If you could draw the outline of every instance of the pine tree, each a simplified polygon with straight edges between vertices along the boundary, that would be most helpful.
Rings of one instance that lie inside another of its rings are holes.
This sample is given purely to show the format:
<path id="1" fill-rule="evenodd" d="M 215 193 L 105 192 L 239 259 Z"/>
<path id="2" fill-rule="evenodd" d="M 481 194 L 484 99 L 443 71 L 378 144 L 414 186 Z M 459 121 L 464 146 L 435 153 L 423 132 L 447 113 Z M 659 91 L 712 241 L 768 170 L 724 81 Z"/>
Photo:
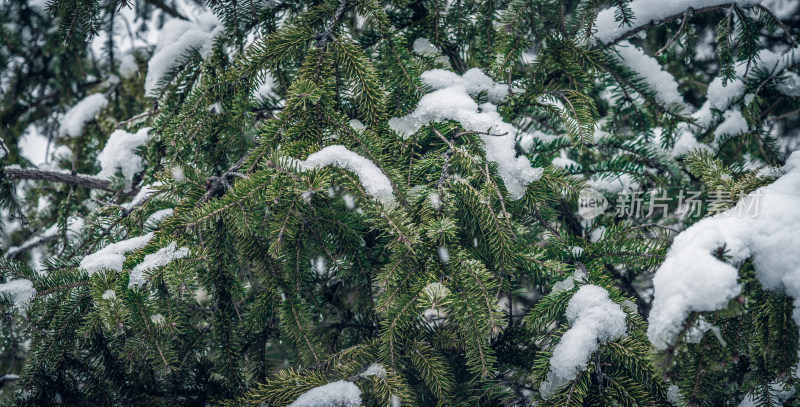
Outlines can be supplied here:
<path id="1" fill-rule="evenodd" d="M 434 0 L 216 1 L 184 1 L 8 0 L 0 4 L 0 118 L 0 290 L 4 405 L 430 406 L 651 406 L 798 405 L 800 289 L 795 239 L 800 239 L 798 149 L 800 98 L 800 1 Z"/>

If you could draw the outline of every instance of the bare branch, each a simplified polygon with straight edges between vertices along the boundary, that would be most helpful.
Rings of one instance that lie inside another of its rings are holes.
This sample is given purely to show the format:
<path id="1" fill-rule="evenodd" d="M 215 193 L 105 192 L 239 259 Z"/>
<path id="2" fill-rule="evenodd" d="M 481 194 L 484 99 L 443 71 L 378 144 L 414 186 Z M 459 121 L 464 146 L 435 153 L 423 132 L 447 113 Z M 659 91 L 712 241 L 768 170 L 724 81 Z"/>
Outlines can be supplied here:
<path id="1" fill-rule="evenodd" d="M 2 173 L 12 179 L 21 180 L 31 180 L 53 182 L 85 187 L 91 189 L 97 189 L 109 192 L 117 192 L 112 187 L 111 182 L 105 179 L 79 174 L 74 175 L 69 173 L 54 171 L 50 171 L 33 168 L 22 168 L 15 166 L 12 166 L 3 168 Z"/>

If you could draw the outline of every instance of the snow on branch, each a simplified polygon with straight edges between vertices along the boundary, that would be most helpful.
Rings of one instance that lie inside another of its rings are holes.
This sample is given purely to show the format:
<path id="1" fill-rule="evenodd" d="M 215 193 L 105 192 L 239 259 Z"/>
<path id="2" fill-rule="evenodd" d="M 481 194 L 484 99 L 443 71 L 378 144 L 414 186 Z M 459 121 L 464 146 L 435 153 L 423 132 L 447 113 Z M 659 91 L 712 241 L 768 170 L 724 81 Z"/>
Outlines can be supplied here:
<path id="1" fill-rule="evenodd" d="M 660 103 L 668 107 L 677 105 L 684 108 L 688 107 L 682 96 L 678 90 L 678 85 L 674 78 L 670 73 L 663 69 L 656 59 L 647 55 L 641 50 L 624 40 L 615 49 L 624 64 L 637 74 L 642 77 L 645 83 L 654 91 L 656 100 Z"/>
<path id="2" fill-rule="evenodd" d="M 654 290 L 653 306 L 649 318 L 648 337 L 657 349 L 666 349 L 681 332 L 685 320 L 691 312 L 710 312 L 725 308 L 731 299 L 740 294 L 742 289 L 737 280 L 739 264 L 751 257 L 757 277 L 767 289 L 786 293 L 795 299 L 794 321 L 800 324 L 800 251 L 796 250 L 796 244 L 800 239 L 800 214 L 796 211 L 800 206 L 800 153 L 796 152 L 790 156 L 784 169 L 786 173 L 773 183 L 754 191 L 748 199 L 741 200 L 736 206 L 721 214 L 701 220 L 677 236 L 664 262 L 656 272 L 653 280 Z M 718 257 L 724 253 L 726 262 Z"/>
<path id="3" fill-rule="evenodd" d="M 694 14 L 722 9 L 733 4 L 737 4 L 741 7 L 748 7 L 760 4 L 762 0 L 671 0 L 667 1 L 661 0 L 634 0 L 626 4 L 633 13 L 632 23 L 629 27 L 616 20 L 617 7 L 611 7 L 600 12 L 595 22 L 596 33 L 594 37 L 601 43 L 611 44 L 621 41 L 656 23 L 664 23 L 675 20 L 685 15 L 685 11 L 690 8 L 694 9 Z"/>
<path id="4" fill-rule="evenodd" d="M 292 403 L 287 407 L 359 407 L 361 404 L 361 390 L 354 384 L 345 380 L 340 380 L 325 385 L 314 388 L 301 395 Z"/>
<path id="5" fill-rule="evenodd" d="M 725 111 L 731 104 L 736 102 L 744 96 L 746 89 L 746 85 L 744 79 L 748 76 L 753 75 L 760 70 L 765 70 L 775 77 L 789 67 L 800 63 L 800 52 L 796 49 L 791 49 L 782 54 L 770 50 L 764 49 L 758 53 L 757 63 L 748 65 L 746 62 L 741 62 L 736 66 L 735 71 L 738 78 L 728 81 L 726 85 L 722 77 L 715 78 L 709 85 L 707 92 L 707 101 L 711 108 L 722 111 Z"/>
<path id="6" fill-rule="evenodd" d="M 461 77 L 454 73 L 443 70 L 434 70 L 423 73 L 422 78 L 423 82 L 435 91 L 422 97 L 415 111 L 403 117 L 389 119 L 390 128 L 403 137 L 406 138 L 417 132 L 423 127 L 433 122 L 452 120 L 459 122 L 465 130 L 480 133 L 487 159 L 497 164 L 499 174 L 512 198 L 520 199 L 526 191 L 527 185 L 541 178 L 544 169 L 532 167 L 528 157 L 516 155 L 516 128 L 502 119 L 495 104 L 489 103 L 478 104 L 470 97 L 485 92 L 489 100 L 496 102 L 501 101 L 507 94 L 507 88 L 494 82 L 479 69 L 475 68 L 468 71 Z"/>
<path id="7" fill-rule="evenodd" d="M 7 296 L 14 303 L 14 307 L 18 309 L 24 308 L 36 294 L 36 291 L 33 287 L 33 283 L 27 279 L 17 279 L 1 284 L 0 285 L 0 294 Z"/>
<path id="8" fill-rule="evenodd" d="M 83 99 L 66 112 L 60 120 L 59 137 L 76 137 L 81 134 L 86 123 L 92 121 L 101 110 L 107 106 L 109 102 L 105 95 L 101 93 L 96 93 L 88 96 Z"/>
<path id="9" fill-rule="evenodd" d="M 80 268 L 88 272 L 90 275 L 102 269 L 108 269 L 117 271 L 121 271 L 124 263 L 126 253 L 132 251 L 142 248 L 152 239 L 155 233 L 151 232 L 141 236 L 131 238 L 115 243 L 109 245 L 100 250 L 85 257 L 80 263 Z"/>
<path id="10" fill-rule="evenodd" d="M 155 50 L 148 64 L 147 74 L 145 80 L 145 93 L 150 96 L 158 85 L 160 80 L 172 69 L 180 64 L 186 51 L 192 49 L 200 49 L 201 55 L 205 58 L 210 52 L 213 39 L 223 26 L 213 13 L 209 12 L 198 16 L 196 22 L 177 19 L 169 20 L 161 30 Z"/>
<path id="11" fill-rule="evenodd" d="M 176 248 L 176 242 L 172 242 L 167 246 L 162 248 L 156 252 L 145 256 L 142 262 L 134 267 L 130 274 L 129 281 L 129 287 L 139 286 L 145 283 L 145 278 L 144 274 L 146 271 L 158 268 L 168 264 L 175 260 L 185 257 L 189 254 L 189 249 L 185 247 Z"/>
<path id="12" fill-rule="evenodd" d="M 98 189 L 110 192 L 116 191 L 111 186 L 111 182 L 106 179 L 86 175 L 78 174 L 74 175 L 66 171 L 56 171 L 44 170 L 36 168 L 23 168 L 15 165 L 6 167 L 1 172 L 12 179 L 23 180 L 32 180 L 54 182 L 84 187 L 92 189 Z"/>
<path id="13" fill-rule="evenodd" d="M 103 149 L 98 156 L 97 160 L 101 167 L 101 171 L 96 176 L 100 178 L 108 179 L 115 174 L 119 170 L 122 174 L 125 181 L 125 192 L 130 191 L 132 184 L 132 180 L 135 174 L 143 170 L 142 159 L 134 153 L 136 149 L 144 145 L 147 141 L 150 128 L 142 128 L 134 134 L 128 132 L 124 130 L 116 130 L 112 132 Z"/>
<path id="14" fill-rule="evenodd" d="M 545 381 L 540 384 L 540 392 L 545 399 L 552 397 L 560 387 L 576 378 L 580 372 L 586 369 L 586 365 L 593 353 L 599 349 L 599 342 L 606 342 L 615 340 L 623 335 L 626 330 L 626 315 L 619 305 L 613 302 L 604 288 L 594 285 L 585 285 L 578 290 L 569 301 L 566 311 L 566 315 L 571 328 L 565 332 L 554 349 L 550 362 L 550 368 Z"/>
<path id="15" fill-rule="evenodd" d="M 306 170 L 317 169 L 331 165 L 353 172 L 357 175 L 367 193 L 380 203 L 387 206 L 394 206 L 396 202 L 392 185 L 389 179 L 377 165 L 368 159 L 352 151 L 341 145 L 332 145 L 310 155 L 305 161 L 293 160 L 299 167 Z"/>

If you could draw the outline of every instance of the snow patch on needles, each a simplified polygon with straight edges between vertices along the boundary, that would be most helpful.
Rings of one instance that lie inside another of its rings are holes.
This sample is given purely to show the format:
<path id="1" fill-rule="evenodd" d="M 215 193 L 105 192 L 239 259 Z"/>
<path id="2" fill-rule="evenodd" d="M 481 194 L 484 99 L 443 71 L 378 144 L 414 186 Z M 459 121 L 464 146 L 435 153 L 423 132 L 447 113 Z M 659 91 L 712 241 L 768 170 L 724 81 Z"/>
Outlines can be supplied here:
<path id="1" fill-rule="evenodd" d="M 426 56 L 436 56 L 440 54 L 439 49 L 435 46 L 426 38 L 421 37 L 414 40 L 413 47 L 414 51 L 421 55 Z"/>
<path id="2" fill-rule="evenodd" d="M 21 309 L 27 306 L 36 294 L 36 290 L 33 287 L 33 283 L 27 279 L 17 279 L 1 284 L 0 285 L 0 294 L 7 296 L 14 304 L 14 308 Z"/>
<path id="3" fill-rule="evenodd" d="M 145 222 L 144 225 L 146 228 L 155 229 L 162 221 L 171 216 L 174 212 L 174 208 L 166 208 L 168 209 L 163 209 L 156 212 L 149 216 Z"/>
<path id="4" fill-rule="evenodd" d="M 778 73 L 790 66 L 800 62 L 800 51 L 791 49 L 785 53 L 781 54 L 766 49 L 759 52 L 757 62 L 748 67 L 747 62 L 741 62 L 735 68 L 737 78 L 729 81 L 724 86 L 722 77 L 715 78 L 709 85 L 707 92 L 707 100 L 712 108 L 722 111 L 727 110 L 731 103 L 736 101 L 743 96 L 746 90 L 746 86 L 743 79 L 747 73 L 748 77 L 761 70 Z"/>
<path id="5" fill-rule="evenodd" d="M 585 285 L 578 290 L 569 301 L 566 312 L 567 318 L 571 327 L 562 337 L 554 349 L 550 362 L 550 369 L 545 380 L 540 386 L 540 392 L 545 399 L 552 397 L 560 387 L 576 378 L 580 372 L 584 370 L 591 356 L 599 347 L 599 342 L 606 342 L 615 340 L 623 335 L 626 330 L 626 315 L 619 305 L 611 300 L 607 291 L 601 287 L 594 285 Z"/>
<path id="6" fill-rule="evenodd" d="M 176 242 L 171 242 L 170 244 L 154 253 L 146 255 L 141 263 L 135 266 L 131 272 L 129 278 L 129 287 L 139 286 L 144 284 L 146 281 L 144 274 L 147 271 L 159 268 L 170 263 L 175 260 L 182 258 L 188 255 L 190 251 L 187 247 L 176 248 Z"/>
<path id="7" fill-rule="evenodd" d="M 98 156 L 97 160 L 102 169 L 97 175 L 98 177 L 108 179 L 115 175 L 118 170 L 121 172 L 125 180 L 125 191 L 129 191 L 131 187 L 133 177 L 143 169 L 142 160 L 134 151 L 145 144 L 149 137 L 149 132 L 150 128 L 142 128 L 134 134 L 128 132 L 124 130 L 117 130 L 111 133 L 105 146 Z"/>
<path id="8" fill-rule="evenodd" d="M 387 372 L 383 365 L 379 363 L 372 363 L 361 375 L 361 377 L 366 377 L 375 376 L 381 378 L 386 378 Z"/>
<path id="9" fill-rule="evenodd" d="M 308 170 L 321 168 L 332 165 L 355 173 L 369 195 L 382 204 L 390 207 L 394 206 L 396 202 L 391 182 L 381 169 L 370 160 L 352 151 L 341 145 L 332 145 L 310 155 L 303 161 L 295 160 L 296 164 L 302 169 Z"/>
<path id="10" fill-rule="evenodd" d="M 738 283 L 738 264 L 752 257 L 756 275 L 766 289 L 788 294 L 795 299 L 794 321 L 800 324 L 800 251 L 795 249 L 796 242 L 800 240 L 800 216 L 796 213 L 800 203 L 800 153 L 794 152 L 783 169 L 786 173 L 773 183 L 754 191 L 750 199 L 744 199 L 724 213 L 701 220 L 677 236 L 665 260 L 654 276 L 654 300 L 649 319 L 648 337 L 657 349 L 664 349 L 675 340 L 687 316 L 692 312 L 709 312 L 723 309 L 729 301 L 741 293 L 741 287 Z M 713 254 L 721 247 L 725 247 L 729 262 L 722 261 Z"/>
<path id="11" fill-rule="evenodd" d="M 460 86 L 464 88 L 469 95 L 474 97 L 484 92 L 491 103 L 496 103 L 501 102 L 508 94 L 508 89 L 507 85 L 496 83 L 478 68 L 472 68 L 460 76 L 454 72 L 441 69 L 435 69 L 424 72 L 421 76 L 422 82 L 434 90 L 439 90 L 454 86 Z"/>
<path id="12" fill-rule="evenodd" d="M 66 112 L 64 116 L 60 119 L 59 137 L 76 137 L 81 134 L 85 125 L 96 117 L 101 110 L 106 107 L 109 101 L 103 93 L 96 93 L 87 96 Z"/>
<path id="13" fill-rule="evenodd" d="M 633 71 L 643 78 L 644 82 L 655 92 L 655 96 L 658 101 L 664 105 L 668 106 L 679 105 L 677 106 L 688 107 L 678 90 L 678 85 L 674 78 L 669 72 L 665 71 L 655 58 L 649 56 L 642 51 L 631 44 L 627 41 L 623 41 L 615 48 L 624 63 Z"/>
<path id="14" fill-rule="evenodd" d="M 152 96 L 152 92 L 157 86 L 162 77 L 171 69 L 180 64 L 186 51 L 193 48 L 200 49 L 201 56 L 205 57 L 209 54 L 214 37 L 219 32 L 221 25 L 217 17 L 210 11 L 198 16 L 197 21 L 189 21 L 178 19 L 171 19 L 164 26 L 160 33 L 154 53 L 148 64 L 147 74 L 145 80 L 145 93 Z"/>
<path id="15" fill-rule="evenodd" d="M 471 69 L 461 77 L 449 71 L 435 70 L 424 72 L 421 80 L 435 91 L 422 97 L 415 111 L 404 117 L 390 119 L 389 126 L 402 137 L 406 138 L 417 132 L 423 127 L 433 122 L 452 120 L 459 122 L 465 130 L 481 133 L 492 133 L 481 135 L 487 160 L 497 163 L 499 173 L 513 199 L 520 199 L 526 191 L 527 185 L 540 179 L 544 169 L 532 167 L 528 158 L 524 156 L 517 156 L 515 147 L 517 128 L 503 120 L 494 104 L 490 103 L 477 104 L 470 96 L 485 93 L 490 101 L 501 101 L 507 94 L 506 87 L 495 83 L 479 69 Z"/>
<path id="16" fill-rule="evenodd" d="M 287 407 L 359 407 L 361 404 L 361 390 L 354 384 L 345 380 L 340 380 L 318 387 L 314 388 L 301 395 L 292 403 Z"/>
<path id="17" fill-rule="evenodd" d="M 89 273 L 90 275 L 102 269 L 109 269 L 121 272 L 125 258 L 125 253 L 139 249 L 145 246 L 152 238 L 154 234 L 150 233 L 111 244 L 98 251 L 87 256 L 82 260 L 79 267 Z"/>
<path id="18" fill-rule="evenodd" d="M 123 78 L 130 78 L 138 72 L 139 68 L 134 55 L 133 51 L 123 55 L 120 60 L 118 71 Z"/>
<path id="19" fill-rule="evenodd" d="M 714 131 L 715 136 L 729 135 L 734 136 L 740 135 L 747 132 L 749 127 L 747 122 L 739 108 L 733 108 L 723 113 L 723 120 Z"/>
<path id="20" fill-rule="evenodd" d="M 156 187 L 163 185 L 159 180 L 151 184 L 143 186 L 139 192 L 134 197 L 131 202 L 120 204 L 126 210 L 130 210 L 141 205 L 151 196 L 157 191 Z"/>
<path id="21" fill-rule="evenodd" d="M 651 20 L 658 21 L 670 16 L 683 13 L 687 9 L 691 7 L 697 9 L 716 6 L 731 3 L 731 0 L 672 0 L 668 1 L 658 0 L 634 0 L 626 4 L 633 13 L 632 26 L 626 26 L 615 19 L 618 7 L 611 7 L 600 12 L 595 22 L 596 33 L 595 37 L 599 42 L 606 43 L 612 42 L 627 32 L 641 27 L 648 24 Z M 736 0 L 735 2 L 741 7 L 753 6 L 759 4 L 762 0 Z"/>

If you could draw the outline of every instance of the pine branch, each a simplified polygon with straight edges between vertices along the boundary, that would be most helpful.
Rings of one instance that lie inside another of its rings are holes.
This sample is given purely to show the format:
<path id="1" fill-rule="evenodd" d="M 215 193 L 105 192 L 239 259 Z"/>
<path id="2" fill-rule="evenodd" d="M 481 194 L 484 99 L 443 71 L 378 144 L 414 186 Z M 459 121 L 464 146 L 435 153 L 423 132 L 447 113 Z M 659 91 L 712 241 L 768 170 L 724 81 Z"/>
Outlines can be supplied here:
<path id="1" fill-rule="evenodd" d="M 659 25 L 666 24 L 686 16 L 687 9 L 679 13 L 665 17 L 659 20 L 652 20 L 648 23 L 625 32 L 610 42 L 604 44 L 601 49 L 607 49 L 643 31 Z M 719 11 L 737 4 L 733 2 L 729 2 L 727 3 L 693 9 L 693 15 Z"/>
<path id="2" fill-rule="evenodd" d="M 60 183 L 92 189 L 97 189 L 109 192 L 117 192 L 117 190 L 112 188 L 111 182 L 105 179 L 79 174 L 71 174 L 63 172 L 28 168 L 20 168 L 17 166 L 10 166 L 3 168 L 0 177 L 7 176 L 11 179 L 20 180 L 33 180 Z"/>

